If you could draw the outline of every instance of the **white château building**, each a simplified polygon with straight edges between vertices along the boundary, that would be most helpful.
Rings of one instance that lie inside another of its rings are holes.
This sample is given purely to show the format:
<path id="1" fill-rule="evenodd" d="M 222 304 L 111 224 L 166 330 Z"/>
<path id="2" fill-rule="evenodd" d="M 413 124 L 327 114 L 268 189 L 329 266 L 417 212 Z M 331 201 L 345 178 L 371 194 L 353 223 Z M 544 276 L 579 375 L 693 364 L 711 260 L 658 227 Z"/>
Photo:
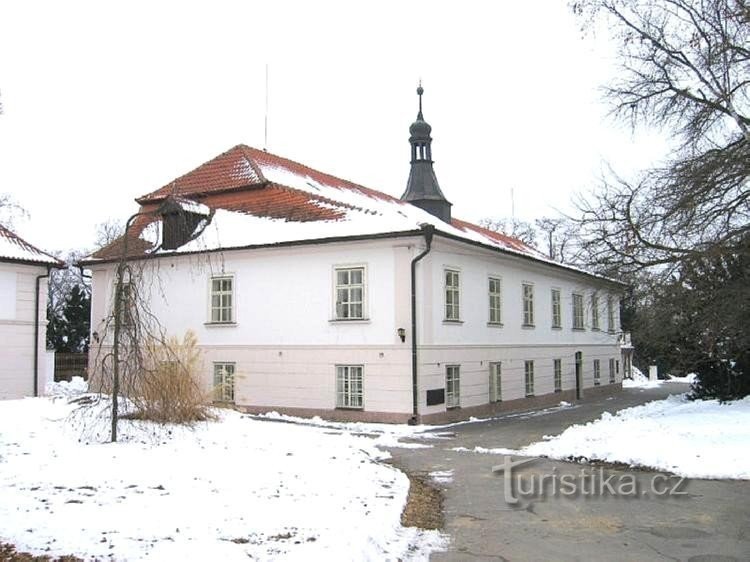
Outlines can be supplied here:
<path id="1" fill-rule="evenodd" d="M 405 193 L 398 199 L 260 150 L 238 145 L 161 188 L 137 199 L 141 209 L 128 232 L 127 253 L 154 277 L 149 305 L 167 332 L 176 336 L 193 330 L 203 353 L 203 379 L 207 389 L 219 384 L 217 398 L 250 412 L 274 411 L 339 419 L 431 423 L 573 400 L 619 389 L 622 381 L 619 315 L 620 283 L 557 263 L 520 241 L 455 218 L 434 174 L 431 150 L 431 128 L 422 117 L 421 90 L 418 118 L 410 127 L 411 169 Z M 92 331 L 99 331 L 112 308 L 116 264 L 125 249 L 122 238 L 85 261 L 93 276 Z"/>

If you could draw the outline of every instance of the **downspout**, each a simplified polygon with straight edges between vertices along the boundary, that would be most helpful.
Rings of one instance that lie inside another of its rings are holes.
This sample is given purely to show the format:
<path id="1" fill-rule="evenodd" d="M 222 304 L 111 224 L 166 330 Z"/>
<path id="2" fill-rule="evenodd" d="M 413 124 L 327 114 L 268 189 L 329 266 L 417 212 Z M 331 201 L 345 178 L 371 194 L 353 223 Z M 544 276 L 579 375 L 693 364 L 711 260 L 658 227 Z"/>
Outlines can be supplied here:
<path id="1" fill-rule="evenodd" d="M 417 338 L 417 318 L 416 281 L 416 264 L 430 252 L 434 229 L 433 225 L 426 224 L 421 226 L 425 236 L 426 248 L 411 261 L 411 334 L 412 376 L 413 414 L 409 421 L 409 425 L 416 425 L 418 421 L 418 361 Z"/>
<path id="2" fill-rule="evenodd" d="M 92 319 L 93 290 L 92 292 L 93 279 L 93 275 L 87 275 L 83 266 L 79 264 L 76 264 L 77 268 L 79 269 L 82 282 L 85 284 L 85 280 L 89 281 L 90 312 L 89 315 L 89 336 L 88 345 L 87 349 L 90 349 L 91 343 L 91 336 L 93 325 Z M 87 364 L 87 371 L 88 369 L 88 362 Z"/>
<path id="3" fill-rule="evenodd" d="M 39 394 L 39 332 L 40 284 L 41 279 L 49 277 L 51 270 L 51 266 L 47 266 L 47 274 L 36 276 L 36 292 L 35 305 L 34 328 L 34 396 L 38 398 Z M 45 343 L 46 341 L 46 333 L 45 335 Z"/>

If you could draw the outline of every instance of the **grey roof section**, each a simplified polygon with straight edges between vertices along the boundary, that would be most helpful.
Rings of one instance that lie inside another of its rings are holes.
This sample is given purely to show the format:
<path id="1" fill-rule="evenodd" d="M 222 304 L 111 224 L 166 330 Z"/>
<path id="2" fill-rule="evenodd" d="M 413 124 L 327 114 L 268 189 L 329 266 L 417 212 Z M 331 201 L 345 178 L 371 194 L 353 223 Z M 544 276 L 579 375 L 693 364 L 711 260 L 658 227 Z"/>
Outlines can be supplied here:
<path id="1" fill-rule="evenodd" d="M 451 204 L 443 194 L 434 171 L 431 149 L 431 126 L 424 120 L 422 110 L 422 95 L 424 91 L 420 84 L 417 90 L 419 97 L 419 109 L 416 121 L 410 127 L 411 167 L 406 189 L 401 199 L 417 206 L 446 222 L 451 223 Z"/>

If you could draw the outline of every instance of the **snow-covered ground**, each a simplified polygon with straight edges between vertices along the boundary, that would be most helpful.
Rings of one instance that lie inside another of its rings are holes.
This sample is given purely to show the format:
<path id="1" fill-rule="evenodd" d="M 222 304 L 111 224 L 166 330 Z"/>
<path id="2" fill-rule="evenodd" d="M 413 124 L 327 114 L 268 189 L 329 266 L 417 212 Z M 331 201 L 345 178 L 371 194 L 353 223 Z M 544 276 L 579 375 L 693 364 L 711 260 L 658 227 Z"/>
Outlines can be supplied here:
<path id="1" fill-rule="evenodd" d="M 73 396 L 88 392 L 88 384 L 81 376 L 73 376 L 70 381 L 48 382 L 45 389 L 45 395 L 50 396 Z"/>
<path id="2" fill-rule="evenodd" d="M 681 377 L 667 374 L 667 379 L 652 381 L 636 367 L 632 366 L 632 379 L 623 379 L 623 388 L 642 388 L 642 389 L 659 387 L 664 382 L 673 382 L 691 384 L 697 382 L 697 376 L 694 372 Z"/>
<path id="3" fill-rule="evenodd" d="M 378 447 L 378 440 L 351 431 L 254 419 L 233 411 L 219 411 L 219 420 L 190 427 L 163 428 L 144 422 L 120 422 L 121 443 L 106 444 L 107 419 L 77 410 L 66 397 L 0 401 L 0 542 L 10 542 L 23 551 L 55 555 L 74 554 L 88 558 L 124 560 L 368 560 L 427 559 L 430 551 L 443 547 L 446 539 L 437 532 L 401 527 L 400 518 L 410 484 L 404 474 L 381 461 L 389 455 Z M 58 394 L 73 394 L 69 384 L 52 391 Z"/>
<path id="4" fill-rule="evenodd" d="M 639 388 L 643 389 L 659 387 L 664 381 L 660 380 L 652 381 L 636 367 L 632 365 L 632 379 L 624 379 L 622 383 L 623 388 Z"/>
<path id="5" fill-rule="evenodd" d="M 622 410 L 615 415 L 606 412 L 597 420 L 584 425 L 573 425 L 556 437 L 546 437 L 545 441 L 534 443 L 518 451 L 496 450 L 500 454 L 513 453 L 528 456 L 542 456 L 559 459 L 578 458 L 624 463 L 628 465 L 650 467 L 693 478 L 715 478 L 750 479 L 750 397 L 722 405 L 717 400 L 689 401 L 684 394 Z"/>

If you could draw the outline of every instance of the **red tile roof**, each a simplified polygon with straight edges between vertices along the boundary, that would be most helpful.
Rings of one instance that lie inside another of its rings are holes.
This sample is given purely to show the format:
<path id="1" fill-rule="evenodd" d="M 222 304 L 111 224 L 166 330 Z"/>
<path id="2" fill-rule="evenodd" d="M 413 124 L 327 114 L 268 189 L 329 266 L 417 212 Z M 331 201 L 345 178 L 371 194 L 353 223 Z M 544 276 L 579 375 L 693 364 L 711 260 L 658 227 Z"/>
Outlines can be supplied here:
<path id="1" fill-rule="evenodd" d="M 197 195 L 201 195 L 252 186 L 262 186 L 266 181 L 255 165 L 251 153 L 252 149 L 243 145 L 238 145 L 234 147 L 157 190 L 141 197 L 136 200 L 140 204 L 162 200 L 170 195 L 178 195 L 186 197 Z"/>
<path id="2" fill-rule="evenodd" d="M 225 248 L 258 244 L 258 235 L 267 243 L 416 230 L 424 223 L 434 223 L 436 228 L 450 234 L 540 259 L 545 257 L 517 239 L 456 219 L 449 225 L 418 208 L 389 195 L 319 171 L 294 161 L 243 145 L 237 145 L 163 187 L 137 199 L 141 206 L 141 212 L 154 214 L 140 217 L 131 228 L 128 238 L 129 255 L 142 255 L 155 247 L 141 236 L 146 226 L 160 219 L 154 212 L 167 197 L 176 196 L 200 202 L 217 212 L 212 222 L 220 222 L 220 211 L 272 221 L 261 224 L 257 222 L 243 226 L 232 220 L 232 228 L 222 228 L 223 239 L 213 243 Z M 122 255 L 122 240 L 96 253 L 93 257 L 108 259 Z M 274 221 L 320 225 L 304 230 L 296 228 L 279 231 Z"/>

